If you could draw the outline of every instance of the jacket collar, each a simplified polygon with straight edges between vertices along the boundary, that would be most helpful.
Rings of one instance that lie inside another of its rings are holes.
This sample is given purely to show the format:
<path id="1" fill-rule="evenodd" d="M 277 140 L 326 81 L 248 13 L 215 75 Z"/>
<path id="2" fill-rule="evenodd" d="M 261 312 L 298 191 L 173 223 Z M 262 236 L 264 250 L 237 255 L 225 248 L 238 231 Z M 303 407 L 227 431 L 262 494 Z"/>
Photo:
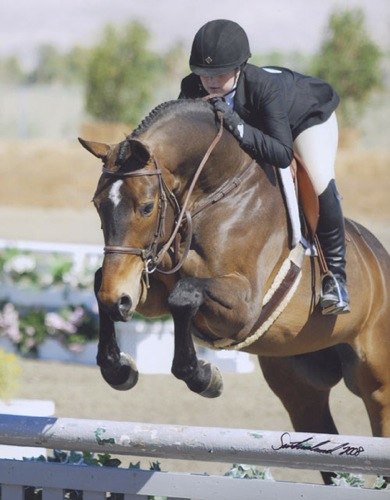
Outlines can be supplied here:
<path id="1" fill-rule="evenodd" d="M 245 122 L 245 119 L 249 117 L 250 113 L 250 108 L 247 104 L 246 95 L 246 72 L 245 74 L 246 66 L 241 71 L 237 85 L 235 97 L 234 102 L 234 109 L 240 116 Z"/>

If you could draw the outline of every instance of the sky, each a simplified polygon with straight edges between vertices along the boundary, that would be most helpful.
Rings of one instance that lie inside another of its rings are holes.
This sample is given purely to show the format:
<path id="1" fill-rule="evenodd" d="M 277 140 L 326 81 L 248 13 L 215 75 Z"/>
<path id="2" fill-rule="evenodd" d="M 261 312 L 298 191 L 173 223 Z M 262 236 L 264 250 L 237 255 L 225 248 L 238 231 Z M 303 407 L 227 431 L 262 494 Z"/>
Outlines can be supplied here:
<path id="1" fill-rule="evenodd" d="M 239 23 L 247 32 L 253 52 L 267 52 L 272 50 L 310 52 L 316 52 L 323 38 L 330 13 L 337 9 L 362 8 L 365 14 L 367 29 L 373 40 L 388 50 L 390 46 L 390 0 L 120 0 L 2 0 L 0 7 L 0 57 L 16 53 L 27 65 L 39 45 L 45 43 L 56 45 L 60 49 L 67 50 L 76 45 L 91 45 L 98 40 L 104 25 L 108 23 L 122 23 L 133 20 L 141 21 L 151 33 L 151 48 L 164 51 L 180 40 L 189 51 L 194 34 L 208 20 L 220 18 L 231 19 Z"/>

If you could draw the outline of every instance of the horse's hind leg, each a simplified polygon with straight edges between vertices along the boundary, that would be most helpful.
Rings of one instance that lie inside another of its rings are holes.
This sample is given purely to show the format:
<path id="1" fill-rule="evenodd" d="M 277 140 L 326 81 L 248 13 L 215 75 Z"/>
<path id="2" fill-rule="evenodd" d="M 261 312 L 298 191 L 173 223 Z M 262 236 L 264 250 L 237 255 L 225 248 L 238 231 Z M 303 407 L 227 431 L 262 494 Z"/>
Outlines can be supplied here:
<path id="1" fill-rule="evenodd" d="M 331 349 L 326 349 L 318 352 L 303 355 L 281 358 L 259 357 L 260 365 L 266 380 L 272 390 L 280 399 L 289 414 L 295 431 L 331 434 L 337 434 L 338 432 L 331 414 L 329 404 L 330 389 L 339 382 L 342 376 L 340 361 L 335 350 Z M 332 484 L 332 478 L 336 474 L 329 472 L 321 472 L 325 484 Z"/>
<path id="2" fill-rule="evenodd" d="M 203 302 L 204 298 L 203 292 L 205 284 L 205 280 L 191 278 L 180 280 L 169 297 L 169 304 L 174 322 L 175 335 L 174 350 L 174 357 L 172 365 L 172 372 L 178 379 L 183 380 L 192 391 L 209 398 L 216 397 L 221 394 L 223 384 L 221 375 L 217 367 L 198 359 L 196 353 L 191 333 L 191 326 L 192 320 Z"/>
<path id="3" fill-rule="evenodd" d="M 354 383 L 355 393 L 361 397 L 365 405 L 369 418 L 373 436 L 380 437 L 390 437 L 390 363 L 389 358 L 390 350 L 390 342 L 388 336 L 388 325 L 386 321 L 386 325 L 379 330 L 383 333 L 382 339 L 379 335 L 375 336 L 375 327 L 371 326 L 366 337 L 362 334 L 355 347 L 355 357 L 350 367 L 350 377 Z M 385 477 L 387 484 L 390 484 L 390 476 Z"/>
<path id="4" fill-rule="evenodd" d="M 356 385 L 358 395 L 362 398 L 367 410 L 369 417 L 373 435 L 380 437 L 390 437 L 390 341 L 388 331 L 388 322 L 383 320 L 382 325 L 371 325 L 365 334 L 356 339 L 354 362 L 351 367 L 351 374 Z"/>
<path id="5" fill-rule="evenodd" d="M 120 352 L 116 339 L 114 323 L 101 307 L 98 300 L 99 316 L 99 338 L 97 358 L 97 363 L 99 366 L 103 377 L 107 383 L 117 390 L 127 390 L 133 387 L 138 382 L 138 371 L 132 358 L 127 354 Z M 95 274 L 94 288 L 96 297 L 101 285 L 102 275 L 101 267 Z"/>

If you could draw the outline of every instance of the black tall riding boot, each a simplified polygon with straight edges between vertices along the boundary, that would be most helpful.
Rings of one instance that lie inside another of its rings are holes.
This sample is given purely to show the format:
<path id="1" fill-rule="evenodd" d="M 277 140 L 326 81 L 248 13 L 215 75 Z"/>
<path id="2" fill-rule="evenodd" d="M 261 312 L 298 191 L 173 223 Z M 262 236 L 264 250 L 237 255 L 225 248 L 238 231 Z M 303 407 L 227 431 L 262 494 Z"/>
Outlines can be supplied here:
<path id="1" fill-rule="evenodd" d="M 344 220 L 339 195 L 333 178 L 325 190 L 319 197 L 319 204 L 320 210 L 317 234 L 329 271 L 322 279 L 322 287 L 320 299 L 320 304 L 323 314 L 342 314 L 350 311 L 349 304 L 349 297 L 346 285 L 345 258 L 345 237 Z"/>

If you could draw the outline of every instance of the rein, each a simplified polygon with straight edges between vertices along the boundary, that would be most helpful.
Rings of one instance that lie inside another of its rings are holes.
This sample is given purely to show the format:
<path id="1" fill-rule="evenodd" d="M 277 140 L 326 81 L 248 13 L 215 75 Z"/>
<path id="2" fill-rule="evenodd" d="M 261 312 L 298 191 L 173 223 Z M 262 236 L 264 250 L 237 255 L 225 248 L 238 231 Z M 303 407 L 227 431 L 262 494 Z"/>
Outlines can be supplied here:
<path id="1" fill-rule="evenodd" d="M 163 179 L 162 172 L 158 165 L 157 159 L 153 157 L 153 162 L 156 169 L 152 170 L 145 168 L 129 172 L 112 172 L 103 166 L 102 173 L 107 176 L 119 178 L 156 175 L 158 177 L 159 189 L 159 209 L 156 230 L 154 234 L 154 239 L 149 248 L 145 249 L 127 246 L 120 246 L 108 245 L 104 247 L 104 254 L 127 254 L 139 256 L 142 258 L 144 265 L 144 271 L 146 286 L 149 287 L 149 275 L 155 271 L 165 274 L 172 274 L 179 270 L 188 254 L 190 247 L 192 236 L 192 219 L 191 214 L 187 207 L 192 193 L 202 171 L 212 152 L 222 137 L 223 129 L 223 117 L 221 113 L 217 112 L 220 124 L 217 134 L 207 150 L 196 171 L 187 193 L 181 209 L 175 196 L 169 189 Z M 178 253 L 178 248 L 177 237 L 183 221 L 187 223 L 188 231 L 182 256 L 174 267 L 168 270 L 158 268 L 165 255 L 170 249 L 174 241 L 177 241 L 173 252 Z M 164 231 L 167 203 L 168 198 L 174 206 L 175 212 L 179 214 L 175 221 L 175 225 L 171 234 L 167 241 L 158 252 L 158 245 L 164 236 Z"/>

